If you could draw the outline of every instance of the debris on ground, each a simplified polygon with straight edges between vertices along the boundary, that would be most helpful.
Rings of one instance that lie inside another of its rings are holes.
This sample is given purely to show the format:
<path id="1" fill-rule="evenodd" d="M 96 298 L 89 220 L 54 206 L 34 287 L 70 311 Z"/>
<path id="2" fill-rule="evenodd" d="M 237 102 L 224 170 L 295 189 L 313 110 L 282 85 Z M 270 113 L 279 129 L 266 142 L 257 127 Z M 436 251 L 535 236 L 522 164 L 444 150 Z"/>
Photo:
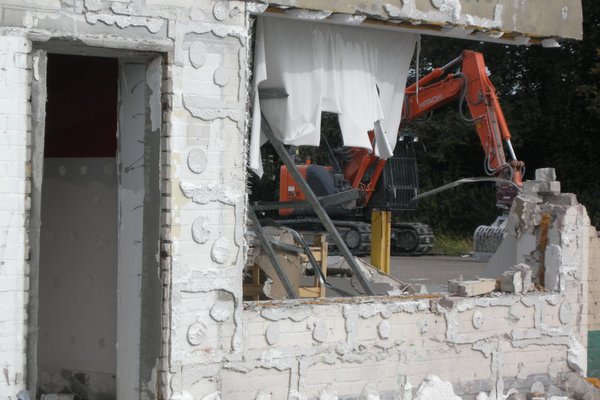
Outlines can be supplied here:
<path id="1" fill-rule="evenodd" d="M 470 297 L 477 296 L 490 293 L 496 289 L 496 285 L 497 281 L 494 279 L 487 279 L 481 278 L 477 280 L 464 281 L 459 279 L 449 280 L 448 283 L 448 292 L 455 295 L 462 297 Z"/>

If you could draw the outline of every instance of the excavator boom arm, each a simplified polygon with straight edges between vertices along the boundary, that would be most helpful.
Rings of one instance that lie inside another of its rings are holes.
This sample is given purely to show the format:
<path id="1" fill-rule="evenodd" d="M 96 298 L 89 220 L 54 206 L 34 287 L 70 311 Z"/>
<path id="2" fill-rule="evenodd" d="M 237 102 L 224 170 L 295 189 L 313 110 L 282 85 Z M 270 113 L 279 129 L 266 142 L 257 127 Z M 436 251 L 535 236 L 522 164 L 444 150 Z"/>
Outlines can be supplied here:
<path id="1" fill-rule="evenodd" d="M 522 185 L 521 170 L 523 166 L 517 159 L 511 143 L 511 136 L 494 87 L 488 77 L 487 71 L 482 53 L 467 50 L 462 52 L 461 56 L 443 67 L 437 68 L 414 84 L 407 88 L 403 116 L 403 121 L 412 121 L 446 104 L 456 100 L 461 100 L 460 108 L 466 102 L 485 154 L 487 171 L 490 175 L 499 176 L 504 175 L 510 170 L 510 177 L 518 186 Z M 460 61 L 462 66 L 460 74 L 447 74 L 447 70 Z M 510 156 L 511 162 L 506 161 L 504 145 Z"/>

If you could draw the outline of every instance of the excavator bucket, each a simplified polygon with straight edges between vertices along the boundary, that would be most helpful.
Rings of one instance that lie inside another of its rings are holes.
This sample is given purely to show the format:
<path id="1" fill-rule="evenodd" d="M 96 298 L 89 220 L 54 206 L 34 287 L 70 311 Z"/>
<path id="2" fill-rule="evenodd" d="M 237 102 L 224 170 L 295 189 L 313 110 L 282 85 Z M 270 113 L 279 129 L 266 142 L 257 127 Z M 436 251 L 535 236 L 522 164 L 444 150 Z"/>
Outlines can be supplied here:
<path id="1" fill-rule="evenodd" d="M 506 231 L 506 224 L 508 217 L 507 215 L 502 215 L 497 218 L 492 225 L 482 225 L 477 228 L 474 233 L 474 253 L 473 255 L 476 260 L 482 262 L 487 262 L 495 253 L 504 239 Z"/>

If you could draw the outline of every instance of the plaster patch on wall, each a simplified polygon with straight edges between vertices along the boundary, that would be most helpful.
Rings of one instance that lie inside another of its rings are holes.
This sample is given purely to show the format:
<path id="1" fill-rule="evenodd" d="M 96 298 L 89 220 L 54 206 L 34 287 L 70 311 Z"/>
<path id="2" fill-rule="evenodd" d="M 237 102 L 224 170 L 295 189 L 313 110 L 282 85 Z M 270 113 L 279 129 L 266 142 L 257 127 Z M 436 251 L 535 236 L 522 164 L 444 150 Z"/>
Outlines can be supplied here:
<path id="1" fill-rule="evenodd" d="M 213 78 L 215 84 L 221 87 L 224 87 L 229 83 L 230 79 L 230 75 L 229 70 L 224 66 L 220 66 L 222 67 L 217 68 L 214 73 Z"/>
<path id="2" fill-rule="evenodd" d="M 206 121 L 212 121 L 212 120 L 229 118 L 233 121 L 238 123 L 238 127 L 243 127 L 245 116 L 245 110 L 235 107 L 231 107 L 231 105 L 223 104 L 219 107 L 219 105 L 214 106 L 214 101 L 211 102 L 213 106 L 206 104 L 200 104 L 199 100 L 197 95 L 189 95 L 183 94 L 183 107 L 187 110 L 195 117 L 199 118 Z"/>
<path id="3" fill-rule="evenodd" d="M 217 322 L 224 322 L 230 319 L 231 315 L 231 311 L 229 309 L 233 307 L 230 301 L 228 304 L 227 302 L 220 301 L 215 303 L 211 309 L 210 314 L 211 318 Z"/>
<path id="4" fill-rule="evenodd" d="M 278 307 L 276 308 L 266 308 L 261 311 L 261 316 L 266 319 L 272 321 L 279 321 L 288 319 L 295 322 L 300 322 L 308 319 L 311 314 L 311 310 L 307 308 L 301 307 L 287 308 L 289 307 Z"/>
<path id="5" fill-rule="evenodd" d="M 378 325 L 378 332 L 379 336 L 381 339 L 385 339 L 389 338 L 391 328 L 390 324 L 388 320 L 383 320 L 385 321 L 381 321 Z"/>
<path id="6" fill-rule="evenodd" d="M 473 313 L 472 320 L 472 324 L 475 329 L 480 329 L 483 325 L 484 321 L 484 317 L 481 311 L 477 310 Z"/>
<path id="7" fill-rule="evenodd" d="M 332 11 L 322 10 L 315 10 L 299 9 L 293 8 L 295 9 L 287 9 L 284 13 L 289 16 L 293 18 L 311 20 L 320 20 L 324 19 L 328 17 L 332 14 Z"/>
<path id="8" fill-rule="evenodd" d="M 455 394 L 451 383 L 444 381 L 437 376 L 433 375 L 428 375 L 421 384 L 418 389 L 416 395 L 415 400 L 463 400 Z"/>
<path id="9" fill-rule="evenodd" d="M 314 323 L 314 327 L 312 336 L 314 340 L 321 343 L 326 341 L 328 335 L 328 331 L 327 324 L 323 321 L 321 320 Z"/>
<path id="10" fill-rule="evenodd" d="M 195 202 L 201 204 L 207 204 L 211 202 L 219 202 L 225 204 L 234 206 L 244 199 L 244 193 L 240 190 L 227 185 L 213 182 L 205 184 L 194 184 L 181 181 L 180 184 L 181 191 L 186 197 L 190 198 Z"/>
<path id="11" fill-rule="evenodd" d="M 206 170 L 208 159 L 206 153 L 203 149 L 193 149 L 189 151 L 187 161 L 188 168 L 193 172 L 197 174 L 201 174 Z"/>
<path id="12" fill-rule="evenodd" d="M 122 29 L 130 26 L 143 27 L 147 29 L 151 33 L 156 33 L 160 31 L 165 22 L 163 19 L 148 17 L 144 17 L 120 15 L 86 13 L 85 16 L 87 22 L 91 24 L 95 24 L 99 22 L 103 22 L 107 25 L 115 25 Z"/>
<path id="13" fill-rule="evenodd" d="M 319 400 L 338 400 L 339 398 L 338 394 L 333 387 L 329 386 L 326 387 L 326 388 L 322 390 L 319 394 Z"/>
<path id="14" fill-rule="evenodd" d="M 521 362 L 521 363 L 518 364 L 518 371 L 516 376 L 517 380 L 526 381 L 529 375 L 529 374 L 528 370 L 525 364 Z"/>
<path id="15" fill-rule="evenodd" d="M 206 62 L 207 56 L 207 47 L 203 42 L 199 41 L 195 41 L 190 45 L 189 52 L 189 56 L 190 62 L 194 68 L 200 68 Z"/>
<path id="16" fill-rule="evenodd" d="M 215 3 L 213 7 L 213 15 L 217 21 L 224 21 L 229 15 L 230 10 L 229 9 L 229 2 L 226 0 L 220 0 Z"/>
<path id="17" fill-rule="evenodd" d="M 338 13 L 333 13 L 329 18 L 329 20 L 339 23 L 342 23 L 348 25 L 359 25 L 367 19 L 366 15 L 357 15 Z"/>
<path id="18" fill-rule="evenodd" d="M 571 303 L 564 301 L 560 307 L 559 312 L 559 316 L 560 322 L 564 325 L 568 324 L 571 322 L 574 315 Z"/>
<path id="19" fill-rule="evenodd" d="M 218 391 L 204 395 L 201 399 L 202 400 L 221 400 L 221 392 Z"/>
<path id="20" fill-rule="evenodd" d="M 263 390 L 262 390 L 257 393 L 255 400 L 271 400 L 272 398 L 271 393 L 269 393 Z"/>
<path id="21" fill-rule="evenodd" d="M 265 332 L 265 338 L 268 344 L 272 345 L 276 344 L 279 340 L 280 336 L 280 330 L 279 326 L 276 322 L 271 324 L 267 327 L 267 328 Z"/>
<path id="22" fill-rule="evenodd" d="M 193 240 L 200 244 L 204 244 L 208 241 L 210 233 L 210 226 L 209 219 L 206 215 L 202 215 L 195 219 L 192 225 L 192 236 Z"/>
<path id="23" fill-rule="evenodd" d="M 220 38 L 224 38 L 228 36 L 233 37 L 239 39 L 241 45 L 245 45 L 245 40 L 248 36 L 248 32 L 245 26 L 234 25 L 230 25 L 219 23 L 211 23 L 205 22 L 203 23 L 198 23 L 191 27 L 187 33 L 192 33 L 203 34 L 211 32 L 215 36 Z"/>
<path id="24" fill-rule="evenodd" d="M 364 386 L 362 391 L 361 394 L 360 400 L 380 400 L 380 397 L 378 392 L 377 387 L 374 383 L 371 382 Z"/>
<path id="25" fill-rule="evenodd" d="M 219 264 L 223 264 L 229 259 L 232 252 L 232 247 L 228 239 L 223 236 L 215 241 L 212 247 L 211 252 L 211 257 L 213 261 Z"/>
<path id="26" fill-rule="evenodd" d="M 86 10 L 96 12 L 102 10 L 102 1 L 98 0 L 85 0 L 84 2 L 84 6 Z"/>
<path id="27" fill-rule="evenodd" d="M 266 3 L 248 2 L 246 6 L 247 11 L 250 13 L 255 13 L 257 14 L 264 13 L 267 9 L 269 5 Z"/>
<path id="28" fill-rule="evenodd" d="M 468 25 L 488 29 L 496 28 L 497 29 L 502 27 L 502 8 L 495 10 L 494 19 L 484 18 L 462 13 L 462 6 L 460 0 L 436 0 L 436 10 L 424 12 L 418 9 L 415 0 L 408 0 L 399 7 L 393 4 L 387 3 L 383 4 L 383 8 L 390 18 L 401 20 L 410 20 L 414 22 L 422 22 L 426 21 L 429 23 L 435 22 L 445 24 L 450 23 L 460 25 Z"/>
<path id="29" fill-rule="evenodd" d="M 567 355 L 567 362 L 570 368 L 581 376 L 585 376 L 587 369 L 587 352 L 585 347 L 573 336 L 570 336 L 569 347 Z"/>
<path id="30" fill-rule="evenodd" d="M 206 327 L 202 322 L 197 322 L 192 324 L 188 327 L 187 334 L 187 339 L 190 345 L 195 346 L 202 344 L 206 338 Z"/>

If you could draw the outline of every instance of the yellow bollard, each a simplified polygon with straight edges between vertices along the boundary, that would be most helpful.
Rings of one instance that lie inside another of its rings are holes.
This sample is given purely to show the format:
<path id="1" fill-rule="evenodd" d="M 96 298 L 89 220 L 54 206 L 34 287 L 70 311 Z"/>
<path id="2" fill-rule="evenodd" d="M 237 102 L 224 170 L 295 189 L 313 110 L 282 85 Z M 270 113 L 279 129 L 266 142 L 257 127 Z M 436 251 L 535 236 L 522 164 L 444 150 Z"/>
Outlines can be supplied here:
<path id="1" fill-rule="evenodd" d="M 372 224 L 371 228 L 372 232 L 371 245 L 371 263 L 376 267 L 386 274 L 390 274 L 390 259 L 391 225 L 391 211 L 372 210 Z"/>

